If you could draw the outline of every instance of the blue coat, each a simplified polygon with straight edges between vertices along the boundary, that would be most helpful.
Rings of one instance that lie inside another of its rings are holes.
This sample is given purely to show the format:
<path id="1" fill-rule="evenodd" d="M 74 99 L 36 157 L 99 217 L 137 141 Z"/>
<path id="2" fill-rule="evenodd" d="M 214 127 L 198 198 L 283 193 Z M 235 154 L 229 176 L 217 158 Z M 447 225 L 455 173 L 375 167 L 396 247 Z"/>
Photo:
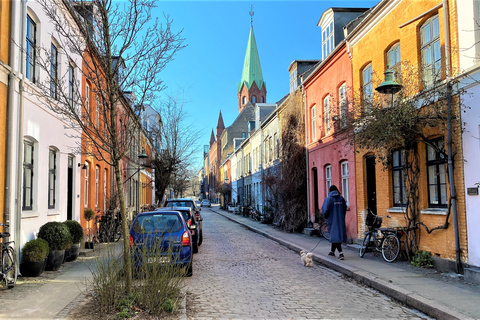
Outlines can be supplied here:
<path id="1" fill-rule="evenodd" d="M 348 241 L 347 240 L 345 219 L 346 213 L 346 204 L 345 200 L 338 191 L 331 191 L 328 195 L 323 204 L 322 209 L 322 213 L 327 220 L 327 223 L 330 236 L 330 243 L 339 243 Z"/>

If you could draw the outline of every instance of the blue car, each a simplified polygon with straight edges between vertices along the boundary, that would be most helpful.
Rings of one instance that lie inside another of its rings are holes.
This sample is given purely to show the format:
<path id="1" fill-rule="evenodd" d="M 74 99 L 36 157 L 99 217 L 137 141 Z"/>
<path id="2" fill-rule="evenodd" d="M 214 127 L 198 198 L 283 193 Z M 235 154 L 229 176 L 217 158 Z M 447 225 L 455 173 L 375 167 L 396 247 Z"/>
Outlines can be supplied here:
<path id="1" fill-rule="evenodd" d="M 192 262 L 193 254 L 191 233 L 181 213 L 177 211 L 172 210 L 170 211 L 162 211 L 146 212 L 138 214 L 133 221 L 130 231 L 130 245 L 134 266 L 137 267 L 145 263 L 150 264 L 157 264 L 172 263 L 186 269 L 185 276 L 192 276 Z"/>

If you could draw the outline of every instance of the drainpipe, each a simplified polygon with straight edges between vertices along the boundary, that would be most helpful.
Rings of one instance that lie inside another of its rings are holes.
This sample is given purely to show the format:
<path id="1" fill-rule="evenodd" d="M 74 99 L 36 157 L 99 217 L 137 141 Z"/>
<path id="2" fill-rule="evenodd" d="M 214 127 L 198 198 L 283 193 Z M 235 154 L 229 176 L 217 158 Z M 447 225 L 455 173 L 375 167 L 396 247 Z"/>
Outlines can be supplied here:
<path id="1" fill-rule="evenodd" d="M 307 96 L 302 83 L 301 90 L 303 91 L 302 98 L 302 103 L 304 107 L 304 117 L 305 147 L 306 165 L 306 169 L 307 197 L 307 217 L 306 226 L 308 229 L 308 224 L 310 220 L 310 189 L 309 168 L 309 160 L 307 144 L 308 144 L 307 137 Z M 314 220 L 311 224 L 313 225 Z"/>
<path id="2" fill-rule="evenodd" d="M 455 187 L 453 159 L 453 153 L 452 148 L 453 144 L 452 133 L 452 104 L 451 99 L 452 85 L 450 81 L 451 74 L 450 61 L 450 55 L 449 48 L 450 50 L 449 14 L 448 0 L 443 0 L 444 18 L 445 40 L 445 61 L 447 88 L 446 86 L 447 94 L 447 137 L 448 153 L 447 157 L 448 169 L 448 174 L 450 189 L 451 205 L 454 224 L 455 245 L 456 257 L 456 273 L 459 274 L 463 272 L 460 254 L 460 246 L 459 231 Z"/>

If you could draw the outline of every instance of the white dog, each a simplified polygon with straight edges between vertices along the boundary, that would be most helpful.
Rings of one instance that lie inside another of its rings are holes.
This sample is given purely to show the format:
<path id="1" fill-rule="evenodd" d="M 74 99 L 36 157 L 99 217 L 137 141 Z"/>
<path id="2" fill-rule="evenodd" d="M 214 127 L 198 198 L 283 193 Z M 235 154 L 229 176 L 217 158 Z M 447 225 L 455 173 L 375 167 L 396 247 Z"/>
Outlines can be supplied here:
<path id="1" fill-rule="evenodd" d="M 301 260 L 304 266 L 308 267 L 312 267 L 313 265 L 312 253 L 309 253 L 303 250 L 300 252 L 301 258 Z"/>

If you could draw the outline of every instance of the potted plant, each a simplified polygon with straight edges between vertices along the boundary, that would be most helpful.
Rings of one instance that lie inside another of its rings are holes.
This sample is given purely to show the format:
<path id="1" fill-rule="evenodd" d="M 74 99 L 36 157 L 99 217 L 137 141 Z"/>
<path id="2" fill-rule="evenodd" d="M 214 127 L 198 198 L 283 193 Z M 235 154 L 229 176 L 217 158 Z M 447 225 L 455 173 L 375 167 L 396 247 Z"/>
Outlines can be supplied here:
<path id="1" fill-rule="evenodd" d="M 43 239 L 39 238 L 38 239 L 34 239 L 27 242 L 22 249 L 22 255 L 24 262 L 20 266 L 21 274 L 24 276 L 37 277 L 44 271 L 46 263 L 47 256 L 49 255 L 49 245 L 47 241 Z"/>
<path id="2" fill-rule="evenodd" d="M 92 230 L 90 226 L 90 222 L 95 216 L 95 212 L 90 208 L 85 208 L 84 213 L 84 217 L 87 222 L 87 236 L 88 238 L 86 242 L 85 243 L 85 249 L 93 249 L 94 245 L 94 243 L 92 237 Z"/>
<path id="3" fill-rule="evenodd" d="M 68 220 L 63 222 L 68 228 L 71 236 L 72 238 L 72 244 L 69 249 L 68 248 L 65 255 L 66 257 L 66 261 L 73 261 L 77 259 L 79 255 L 81 243 L 83 240 L 84 235 L 82 227 L 78 221 L 72 220 Z"/>
<path id="4" fill-rule="evenodd" d="M 68 227 L 64 224 L 60 222 L 48 222 L 41 226 L 39 230 L 38 237 L 43 239 L 47 241 L 49 245 L 50 252 L 47 259 L 46 270 L 55 271 L 59 269 L 64 260 L 65 253 L 65 249 L 72 243 L 72 239 Z"/>

